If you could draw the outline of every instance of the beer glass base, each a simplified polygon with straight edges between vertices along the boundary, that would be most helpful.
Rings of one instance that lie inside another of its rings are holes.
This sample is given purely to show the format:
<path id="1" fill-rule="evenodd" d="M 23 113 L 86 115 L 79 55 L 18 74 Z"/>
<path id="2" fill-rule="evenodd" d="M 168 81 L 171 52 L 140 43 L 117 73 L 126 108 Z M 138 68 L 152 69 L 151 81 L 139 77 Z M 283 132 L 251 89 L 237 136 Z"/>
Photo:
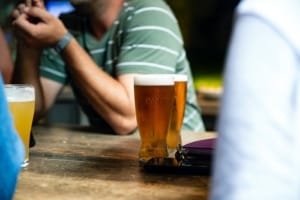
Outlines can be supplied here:
<path id="1" fill-rule="evenodd" d="M 168 149 L 168 154 L 169 156 L 167 157 L 174 158 L 175 156 L 175 154 L 177 150 L 175 149 Z"/>
<path id="2" fill-rule="evenodd" d="M 139 159 L 139 165 L 142 166 L 153 157 L 150 156 L 146 156 L 148 157 L 142 156 L 140 156 Z"/>
<path id="3" fill-rule="evenodd" d="M 140 157 L 139 162 L 139 166 L 142 167 L 144 166 L 147 161 L 148 160 L 142 159 Z"/>
<path id="4" fill-rule="evenodd" d="M 158 157 L 164 158 L 168 157 L 168 150 L 166 145 L 160 145 L 163 147 L 157 148 L 142 148 L 139 153 L 139 162 L 142 163 L 140 162 L 144 163 L 153 158 Z"/>
<path id="5" fill-rule="evenodd" d="M 24 160 L 22 164 L 21 165 L 22 168 L 24 168 L 28 166 L 29 165 L 29 161 L 28 160 Z"/>

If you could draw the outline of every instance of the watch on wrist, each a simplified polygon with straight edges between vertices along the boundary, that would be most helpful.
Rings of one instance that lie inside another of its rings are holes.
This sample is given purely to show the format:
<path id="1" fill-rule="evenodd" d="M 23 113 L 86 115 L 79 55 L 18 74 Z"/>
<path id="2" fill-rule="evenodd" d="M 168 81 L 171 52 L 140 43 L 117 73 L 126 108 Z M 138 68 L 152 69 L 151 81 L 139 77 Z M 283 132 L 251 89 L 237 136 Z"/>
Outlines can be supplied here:
<path id="1" fill-rule="evenodd" d="M 60 54 L 66 47 L 73 37 L 71 33 L 67 32 L 54 46 L 55 47 L 53 47 L 58 54 Z"/>

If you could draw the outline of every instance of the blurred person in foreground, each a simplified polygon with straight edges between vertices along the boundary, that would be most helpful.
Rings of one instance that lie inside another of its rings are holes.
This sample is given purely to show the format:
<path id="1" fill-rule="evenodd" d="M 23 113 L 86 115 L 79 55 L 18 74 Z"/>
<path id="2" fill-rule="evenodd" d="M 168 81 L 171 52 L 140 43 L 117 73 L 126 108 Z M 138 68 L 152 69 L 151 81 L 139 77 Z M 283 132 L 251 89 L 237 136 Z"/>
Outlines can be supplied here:
<path id="1" fill-rule="evenodd" d="M 8 105 L 4 91 L 4 83 L 2 78 L 2 74 L 0 72 L 0 119 L 1 123 L 0 128 L 0 200 L 9 200 L 13 199 L 13 197 L 17 183 L 19 173 L 21 169 L 21 164 L 24 159 L 24 147 L 14 127 L 12 117 L 9 112 Z M 1 15 L 0 16 L 0 26 L 7 16 L 2 11 L 6 9 L 8 10 L 10 9 L 6 7 L 10 4 L 2 4 L 6 1 L 1 1 L 0 4 Z M 0 41 L 0 64 L 1 62 L 2 56 L 1 52 L 5 51 L 7 47 L 5 41 Z M 0 67 L 2 70 L 2 65 Z"/>
<path id="2" fill-rule="evenodd" d="M 172 73 L 187 74 L 189 78 L 185 117 L 183 127 L 184 129 L 203 132 L 204 128 L 200 111 L 197 104 L 193 82 L 189 64 L 187 60 L 179 27 L 176 18 L 164 1 L 160 0 L 113 0 L 70 0 L 75 9 L 70 13 L 61 15 L 59 20 L 43 9 L 43 1 L 33 1 L 31 7 L 22 3 L 14 12 L 14 20 L 13 25 L 18 38 L 18 49 L 14 82 L 34 84 L 37 92 L 36 109 L 36 117 L 41 118 L 51 106 L 64 86 L 70 84 L 79 103 L 87 115 L 92 126 L 112 129 L 114 133 L 122 135 L 132 133 L 137 127 L 134 104 L 133 78 L 134 74 L 168 74 Z"/>
<path id="3" fill-rule="evenodd" d="M 300 14 L 300 0 L 243 0 L 237 8 L 236 17 L 225 68 L 225 82 L 218 128 L 218 138 L 217 142 L 210 200 L 280 200 L 284 199 L 293 200 L 300 200 L 299 188 L 300 184 L 300 99 Z"/>
<path id="4" fill-rule="evenodd" d="M 8 108 L 8 103 L 5 96 L 3 82 L 1 74 L 0 77 L 0 119 L 1 123 L 0 130 L 0 186 L 0 200 L 9 200 L 13 198 L 14 193 L 17 183 L 19 173 L 21 169 L 21 165 L 24 159 L 24 148 L 23 144 L 18 135 L 15 129 L 13 124 L 13 120 Z"/>

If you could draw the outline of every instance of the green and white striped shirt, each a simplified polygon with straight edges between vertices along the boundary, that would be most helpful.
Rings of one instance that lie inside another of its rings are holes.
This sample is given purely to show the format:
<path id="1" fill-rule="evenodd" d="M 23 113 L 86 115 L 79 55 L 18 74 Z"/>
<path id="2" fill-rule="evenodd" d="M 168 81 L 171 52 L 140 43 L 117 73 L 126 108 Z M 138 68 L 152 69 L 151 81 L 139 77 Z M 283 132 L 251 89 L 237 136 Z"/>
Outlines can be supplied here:
<path id="1" fill-rule="evenodd" d="M 201 117 L 200 110 L 197 104 L 196 96 L 189 64 L 187 60 L 179 27 L 176 18 L 166 3 L 162 0 L 127 0 L 119 16 L 115 21 L 109 30 L 100 41 L 95 40 L 89 31 L 87 19 L 79 16 L 74 13 L 65 14 L 60 17 L 68 29 L 98 65 L 102 69 L 113 77 L 129 73 L 158 74 L 166 74 L 175 73 L 188 75 L 188 90 L 185 115 L 183 129 L 197 131 L 205 130 Z M 89 118 L 91 124 L 96 125 L 102 124 L 103 120 L 100 117 L 88 103 L 77 87 L 63 61 L 52 48 L 44 50 L 42 58 L 40 70 L 42 76 L 59 82 L 63 84 L 70 83 L 79 102 Z"/>

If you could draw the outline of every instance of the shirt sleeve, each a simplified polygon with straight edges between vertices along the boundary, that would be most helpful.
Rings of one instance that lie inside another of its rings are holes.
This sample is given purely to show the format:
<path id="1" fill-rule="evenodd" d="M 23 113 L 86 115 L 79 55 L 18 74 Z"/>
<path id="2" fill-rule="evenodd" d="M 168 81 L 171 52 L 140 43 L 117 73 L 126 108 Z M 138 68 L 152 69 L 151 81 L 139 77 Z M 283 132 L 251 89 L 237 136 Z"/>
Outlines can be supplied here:
<path id="1" fill-rule="evenodd" d="M 123 28 L 121 34 L 122 43 L 120 47 L 120 53 L 118 58 L 117 71 L 118 74 L 127 73 L 174 73 L 176 69 L 176 62 L 183 45 L 183 42 L 177 22 L 173 14 L 166 5 L 154 3 L 150 1 L 145 5 L 135 7 L 134 11 L 127 14 L 123 22 Z"/>
<path id="2" fill-rule="evenodd" d="M 60 83 L 62 84 L 66 84 L 68 80 L 67 72 L 66 69 L 65 64 L 61 57 L 57 54 L 53 48 L 48 48 L 44 50 L 41 57 L 40 72 L 41 76 L 45 78 L 47 78 Z"/>

